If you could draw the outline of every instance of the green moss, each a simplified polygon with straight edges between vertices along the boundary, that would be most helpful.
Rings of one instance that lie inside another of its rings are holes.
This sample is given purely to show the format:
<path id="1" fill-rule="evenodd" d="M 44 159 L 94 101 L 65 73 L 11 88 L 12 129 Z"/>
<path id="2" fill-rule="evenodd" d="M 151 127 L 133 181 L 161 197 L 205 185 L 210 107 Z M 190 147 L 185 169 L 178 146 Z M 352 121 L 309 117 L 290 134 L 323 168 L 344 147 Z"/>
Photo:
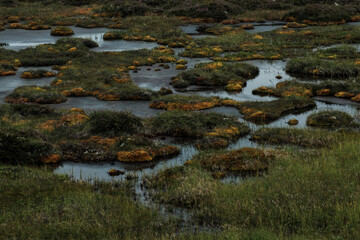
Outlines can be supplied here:
<path id="1" fill-rule="evenodd" d="M 287 128 L 264 128 L 256 131 L 252 134 L 251 139 L 252 140 L 260 143 L 267 144 L 283 145 L 285 144 L 302 146 L 303 147 L 328 147 L 335 143 L 340 139 L 340 135 L 335 133 L 329 133 L 328 131 L 316 130 L 303 129 Z"/>
<path id="2" fill-rule="evenodd" d="M 341 127 L 346 128 L 348 127 L 355 126 L 354 119 L 352 116 L 347 113 L 339 111 L 321 111 L 312 114 L 308 116 L 307 121 L 307 125 L 315 127 L 333 128 L 337 128 Z"/>
<path id="3" fill-rule="evenodd" d="M 160 114 L 158 117 L 150 118 L 147 124 L 150 129 L 154 134 L 159 135 L 180 137 L 199 138 L 204 137 L 207 133 L 212 132 L 216 129 L 225 128 L 235 127 L 239 131 L 239 135 L 245 135 L 249 133 L 249 128 L 244 124 L 239 122 L 235 117 L 231 117 L 215 113 L 210 113 L 178 111 L 171 111 Z"/>
<path id="4" fill-rule="evenodd" d="M 256 102 L 240 102 L 235 105 L 244 116 L 245 119 L 256 123 L 267 123 L 273 121 L 291 113 L 297 113 L 306 111 L 312 109 L 316 106 L 315 102 L 311 99 L 301 97 L 291 96 L 277 100 L 265 102 L 260 101 Z"/>
<path id="5" fill-rule="evenodd" d="M 66 97 L 53 90 L 49 89 L 48 87 L 26 86 L 22 87 L 20 87 L 16 88 L 13 92 L 6 97 L 6 101 L 10 103 L 20 103 L 27 102 L 31 103 L 48 104 L 52 104 L 61 103 L 67 101 Z"/>
<path id="6" fill-rule="evenodd" d="M 182 72 L 175 77 L 172 82 L 173 86 L 178 88 L 182 88 L 186 87 L 190 85 L 209 86 L 224 86 L 230 84 L 237 84 L 240 86 L 240 90 L 246 83 L 246 79 L 251 79 L 257 76 L 260 70 L 257 67 L 250 64 L 242 63 L 224 64 L 220 62 L 216 62 L 214 63 L 205 63 L 197 64 L 194 69 L 189 70 Z"/>
<path id="7" fill-rule="evenodd" d="M 242 174 L 258 172 L 259 171 L 263 171 L 268 169 L 274 157 L 271 153 L 260 149 L 250 148 L 243 148 L 236 150 L 223 152 L 219 152 L 201 153 L 194 157 L 193 161 L 199 161 L 200 166 L 215 172 Z"/>
<path id="8" fill-rule="evenodd" d="M 90 114 L 87 124 L 89 124 L 90 132 L 97 134 L 131 134 L 138 133 L 142 128 L 142 124 L 141 119 L 137 117 L 130 113 L 124 112 L 118 112 L 102 110 L 100 111 L 95 111 Z"/>
<path id="9" fill-rule="evenodd" d="M 316 58 L 309 57 L 305 58 L 292 59 L 288 62 L 286 66 L 286 71 L 291 74 L 302 76 L 322 77 L 341 78 L 357 77 L 360 73 L 360 70 L 358 66 L 356 66 L 354 61 L 338 60 L 330 61 L 318 59 Z"/>

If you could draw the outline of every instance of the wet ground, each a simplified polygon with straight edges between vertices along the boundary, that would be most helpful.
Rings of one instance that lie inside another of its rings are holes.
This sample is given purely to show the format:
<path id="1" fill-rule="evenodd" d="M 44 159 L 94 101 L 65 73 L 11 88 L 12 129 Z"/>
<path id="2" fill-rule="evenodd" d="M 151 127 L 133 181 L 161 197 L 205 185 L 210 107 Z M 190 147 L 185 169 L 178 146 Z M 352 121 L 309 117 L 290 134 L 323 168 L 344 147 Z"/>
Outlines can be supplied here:
<path id="1" fill-rule="evenodd" d="M 247 81 L 246 87 L 239 93 L 229 93 L 221 89 L 207 89 L 195 87 L 191 87 L 185 91 L 178 91 L 170 85 L 171 78 L 177 75 L 180 71 L 175 69 L 175 64 L 169 64 L 170 68 L 166 69 L 157 65 L 150 67 L 141 67 L 137 73 L 131 72 L 131 77 L 138 86 L 158 91 L 161 87 L 168 87 L 173 89 L 176 94 L 197 94 L 205 96 L 215 96 L 233 99 L 237 101 L 270 101 L 277 98 L 271 97 L 263 97 L 252 95 L 253 90 L 262 86 L 274 87 L 277 83 L 291 78 L 285 71 L 286 61 L 279 60 L 267 61 L 254 60 L 246 62 L 258 66 L 261 73 L 255 78 Z M 183 143 L 174 143 L 182 149 L 180 155 L 170 160 L 147 163 L 126 164 L 121 162 L 101 164 L 64 163 L 54 171 L 60 174 L 68 174 L 78 180 L 99 179 L 97 180 L 112 181 L 122 179 L 129 175 L 137 178 L 137 191 L 141 196 L 143 193 L 139 185 L 143 176 L 155 174 L 163 169 L 181 165 L 195 155 L 197 151 L 191 144 Z M 100 101 L 93 97 L 81 97 L 77 98 L 71 98 L 64 104 L 51 105 L 56 108 L 81 108 L 88 112 L 103 109 L 122 111 L 129 111 L 140 117 L 148 117 L 155 116 L 164 111 L 149 108 L 149 101 Z M 309 114 L 319 110 L 338 110 L 345 111 L 354 116 L 359 116 L 358 104 L 347 100 L 330 97 L 315 97 L 317 109 L 296 115 L 292 114 L 284 117 L 267 125 L 269 127 L 288 127 L 287 123 L 289 119 L 295 118 L 299 120 L 299 124 L 294 127 L 301 128 L 306 127 L 306 119 Z M 50 30 L 32 31 L 17 29 L 8 29 L 0 33 L 0 43 L 8 43 L 5 48 L 17 50 L 45 43 L 54 43 L 59 37 L 50 36 Z M 93 51 L 117 51 L 134 50 L 144 48 L 152 49 L 159 44 L 136 41 L 103 41 L 102 35 L 109 30 L 105 28 L 87 29 L 71 27 L 75 33 L 74 37 L 89 38 L 97 42 L 100 46 Z M 19 68 L 16 75 L 0 78 L 0 102 L 4 101 L 5 96 L 12 92 L 17 87 L 27 85 L 47 85 L 55 78 L 47 78 L 31 80 L 20 79 L 20 74 L 27 69 L 38 69 L 51 70 L 51 67 L 33 67 L 29 68 Z M 264 32 L 280 27 L 286 23 L 280 22 L 267 22 L 263 23 L 254 23 L 255 29 L 248 32 Z M 249 136 L 245 136 L 229 146 L 229 150 L 244 147 L 265 147 L 249 141 Z M 242 121 L 242 116 L 237 109 L 230 107 L 219 107 L 203 111 L 211 111 L 238 117 Z M 197 29 L 197 25 L 182 26 L 183 31 L 196 37 L 203 37 L 208 35 L 200 35 Z M 205 58 L 184 58 L 189 61 L 187 65 L 190 69 L 197 63 L 211 61 Z M 111 177 L 106 173 L 112 168 L 124 171 L 126 173 L 118 177 Z M 247 122 L 251 129 L 256 131 L 260 126 Z M 224 181 L 238 181 L 239 178 L 230 178 Z M 177 54 L 185 49 L 175 49 Z M 280 74 L 283 78 L 280 80 L 275 77 Z M 157 67 L 162 71 L 154 71 Z"/>

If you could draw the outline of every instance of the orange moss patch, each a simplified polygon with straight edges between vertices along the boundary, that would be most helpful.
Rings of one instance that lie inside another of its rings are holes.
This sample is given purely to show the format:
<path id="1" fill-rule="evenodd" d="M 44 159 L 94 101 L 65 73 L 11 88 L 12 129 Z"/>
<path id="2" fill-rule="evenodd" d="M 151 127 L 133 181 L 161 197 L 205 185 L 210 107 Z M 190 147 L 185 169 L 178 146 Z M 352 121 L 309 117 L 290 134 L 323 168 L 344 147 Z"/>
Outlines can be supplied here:
<path id="1" fill-rule="evenodd" d="M 41 160 L 42 162 L 47 164 L 56 163 L 60 161 L 61 159 L 61 157 L 59 155 L 55 154 L 48 156 L 44 158 Z"/>
<path id="2" fill-rule="evenodd" d="M 280 34 L 284 35 L 285 33 L 285 35 L 288 34 L 293 34 L 296 32 L 294 30 L 282 29 L 280 30 L 278 30 L 277 33 Z"/>
<path id="3" fill-rule="evenodd" d="M 14 71 L 0 71 L 0 76 L 9 76 L 14 75 L 17 73 Z"/>
<path id="4" fill-rule="evenodd" d="M 357 95 L 351 98 L 351 102 L 352 101 L 360 103 L 360 94 Z"/>
<path id="5" fill-rule="evenodd" d="M 234 100 L 228 99 L 227 100 L 223 100 L 221 101 L 221 105 L 232 107 L 237 107 L 239 104 L 240 103 Z"/>
<path id="6" fill-rule="evenodd" d="M 117 159 L 121 162 L 145 162 L 152 161 L 153 159 L 149 154 L 147 151 L 142 150 L 138 150 L 136 151 L 122 151 L 117 153 Z"/>
<path id="7" fill-rule="evenodd" d="M 67 52 L 73 52 L 77 51 L 77 48 L 75 47 L 73 47 L 69 49 L 68 48 Z"/>
<path id="8" fill-rule="evenodd" d="M 50 131 L 54 131 L 56 127 L 60 126 L 59 125 L 59 121 L 55 120 L 49 120 L 45 122 L 38 125 L 38 128 L 42 129 L 40 130 Z"/>
<path id="9" fill-rule="evenodd" d="M 233 138 L 241 134 L 238 128 L 231 126 L 233 127 L 225 128 L 215 128 L 213 131 L 206 134 L 208 136 L 214 137 L 218 137 Z"/>
<path id="10" fill-rule="evenodd" d="M 256 34 L 253 38 L 253 39 L 257 39 L 260 40 L 264 38 L 260 35 Z"/>
<path id="11" fill-rule="evenodd" d="M 67 27 L 66 27 L 58 26 L 60 27 L 55 27 L 55 28 L 51 30 L 51 35 L 56 36 L 69 36 L 74 34 L 74 31 L 71 29 Z"/>
<path id="12" fill-rule="evenodd" d="M 104 150 L 110 150 L 110 149 L 117 141 L 121 139 L 121 137 L 117 137 L 111 138 L 97 136 L 93 136 L 88 139 L 80 141 L 86 144 L 95 144 L 100 145 L 102 146 Z"/>
<path id="13" fill-rule="evenodd" d="M 242 86 L 242 82 L 231 81 L 228 83 L 229 84 L 225 86 L 225 90 L 228 91 L 235 91 L 239 92 L 242 91 L 243 87 Z"/>
<path id="14" fill-rule="evenodd" d="M 287 123 L 288 125 L 293 126 L 298 124 L 300 122 L 296 119 L 290 119 Z"/>
<path id="15" fill-rule="evenodd" d="M 271 95 L 269 96 L 275 95 L 275 93 L 274 89 L 263 86 L 261 87 L 260 87 L 254 90 L 253 91 L 254 94 L 262 96 Z"/>
<path id="16" fill-rule="evenodd" d="M 83 109 L 77 108 L 73 108 L 69 110 L 72 112 L 74 112 L 79 113 L 85 115 L 85 111 Z"/>
<path id="17" fill-rule="evenodd" d="M 183 70 L 187 69 L 187 66 L 182 64 L 177 64 L 179 65 L 176 65 L 175 69 L 178 70 Z"/>
<path id="18" fill-rule="evenodd" d="M 23 72 L 20 77 L 26 79 L 33 79 L 45 77 L 52 77 L 56 75 L 55 73 L 51 72 L 43 72 L 39 73 L 33 72 L 35 73 L 31 72 Z"/>
<path id="19" fill-rule="evenodd" d="M 116 94 L 104 93 L 100 93 L 102 94 L 98 94 L 97 97 L 96 95 L 97 99 L 107 101 L 117 101 L 121 100 L 121 99 L 120 95 Z"/>
<path id="20" fill-rule="evenodd" d="M 191 111 L 207 109 L 212 108 L 218 106 L 220 106 L 220 103 L 218 101 L 214 101 L 212 102 L 204 102 L 189 104 L 191 103 L 172 103 L 158 102 L 152 103 L 150 104 L 150 108 L 160 109 L 169 110 L 180 110 Z"/>
<path id="21" fill-rule="evenodd" d="M 84 115 L 86 114 L 82 114 L 74 112 L 69 115 L 63 116 L 61 119 L 61 121 L 62 125 L 69 126 L 74 126 L 79 125 L 88 119 L 88 116 Z"/>
<path id="22" fill-rule="evenodd" d="M 312 90 L 304 87 L 292 87 L 288 89 L 287 89 L 281 93 L 281 96 L 284 97 L 296 96 L 307 97 L 312 97 Z"/>
<path id="23" fill-rule="evenodd" d="M 252 171 L 260 171 L 268 169 L 270 161 L 275 157 L 272 152 L 262 150 L 253 148 L 243 148 L 238 150 L 232 151 L 225 154 L 217 155 L 219 154 L 211 155 L 200 160 L 201 166 L 208 168 L 214 171 L 220 171 L 218 170 L 225 171 L 235 172 Z"/>
<path id="24" fill-rule="evenodd" d="M 347 98 L 347 99 L 351 98 L 355 96 L 356 95 L 351 93 L 345 92 L 337 92 L 336 94 L 335 92 L 335 97 L 340 98 Z"/>
<path id="25" fill-rule="evenodd" d="M 167 56 L 166 55 L 162 56 L 159 56 L 157 60 L 160 62 L 176 62 L 176 58 L 171 56 Z"/>
<path id="26" fill-rule="evenodd" d="M 291 23 L 287 23 L 286 26 L 288 28 L 303 28 L 308 26 L 305 24 L 303 24 L 295 22 L 289 22 Z"/>
<path id="27" fill-rule="evenodd" d="M 114 169 L 110 169 L 108 172 L 109 175 L 112 176 L 118 176 L 124 174 L 126 173 L 123 171 L 118 170 Z"/>
<path id="28" fill-rule="evenodd" d="M 241 25 L 240 28 L 245 30 L 249 30 L 254 29 L 254 25 L 252 24 L 243 24 L 245 25 Z"/>
<path id="29" fill-rule="evenodd" d="M 329 89 L 322 89 L 317 91 L 316 92 L 317 96 L 327 96 L 331 95 L 331 90 Z"/>
<path id="30" fill-rule="evenodd" d="M 175 63 L 180 64 L 187 64 L 188 62 L 188 61 L 184 59 L 180 59 Z"/>
<path id="31" fill-rule="evenodd" d="M 221 23 L 224 25 L 232 25 L 240 23 L 240 20 L 234 20 L 228 19 L 230 20 L 223 20 Z"/>
<path id="32" fill-rule="evenodd" d="M 80 97 L 91 96 L 92 94 L 84 90 L 83 88 L 79 87 L 80 88 L 75 88 L 71 90 L 66 90 L 62 92 L 62 94 L 68 97 Z"/>
<path id="33" fill-rule="evenodd" d="M 12 23 L 7 27 L 10 29 L 20 29 L 24 27 L 21 23 Z"/>
<path id="34" fill-rule="evenodd" d="M 165 146 L 158 149 L 153 149 L 148 151 L 150 156 L 154 159 L 159 158 L 165 158 L 170 157 L 176 155 L 178 155 L 180 152 L 181 151 L 177 148 L 173 146 L 169 145 L 170 146 Z"/>

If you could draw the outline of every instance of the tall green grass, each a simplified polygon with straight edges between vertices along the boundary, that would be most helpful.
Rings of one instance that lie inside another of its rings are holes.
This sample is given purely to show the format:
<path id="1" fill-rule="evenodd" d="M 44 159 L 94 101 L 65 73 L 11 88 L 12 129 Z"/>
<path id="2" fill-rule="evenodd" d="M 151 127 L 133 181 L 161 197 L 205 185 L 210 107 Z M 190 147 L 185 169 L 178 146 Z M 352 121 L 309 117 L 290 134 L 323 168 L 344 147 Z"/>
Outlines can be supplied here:
<path id="1" fill-rule="evenodd" d="M 187 203 L 191 201 L 196 222 L 224 228 L 235 228 L 250 232 L 255 230 L 266 229 L 267 232 L 288 238 L 295 236 L 309 236 L 305 239 L 323 238 L 328 239 L 358 239 L 360 235 L 359 225 L 360 217 L 360 202 L 359 185 L 360 158 L 358 152 L 359 141 L 357 136 L 329 150 L 320 150 L 312 154 L 304 152 L 291 152 L 287 155 L 279 156 L 272 164 L 268 172 L 264 177 L 260 177 L 237 184 L 222 183 L 211 178 L 209 173 L 194 167 L 186 167 L 183 171 L 176 170 L 161 185 L 161 178 L 155 181 L 156 196 L 163 201 L 189 207 Z M 174 203 L 171 197 L 183 193 Z M 189 191 L 184 191 L 185 186 Z M 205 189 L 198 186 L 206 186 Z"/>

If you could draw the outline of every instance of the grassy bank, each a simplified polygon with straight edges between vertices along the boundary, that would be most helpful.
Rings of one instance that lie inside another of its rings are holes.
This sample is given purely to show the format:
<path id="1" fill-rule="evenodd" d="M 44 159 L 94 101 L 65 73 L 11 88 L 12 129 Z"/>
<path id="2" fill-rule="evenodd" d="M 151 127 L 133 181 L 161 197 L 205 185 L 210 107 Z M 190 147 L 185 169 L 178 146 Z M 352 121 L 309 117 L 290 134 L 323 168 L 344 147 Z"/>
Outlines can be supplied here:
<path id="1" fill-rule="evenodd" d="M 259 238 L 253 239 L 266 239 L 265 235 L 272 239 L 277 239 L 276 235 L 287 238 L 312 239 L 355 239 L 359 237 L 359 207 L 360 197 L 358 193 L 358 172 L 360 167 L 358 151 L 359 137 L 355 136 L 329 150 L 315 152 L 291 151 L 286 154 L 277 155 L 271 163 L 267 174 L 263 177 L 258 177 L 246 180 L 238 184 L 223 183 L 212 178 L 210 173 L 193 164 L 183 168 L 177 168 L 165 171 L 149 181 L 149 186 L 155 189 L 154 195 L 157 200 L 173 205 L 192 208 L 195 214 L 196 222 L 220 227 L 222 229 L 233 229 L 242 230 L 247 232 L 264 230 L 266 234 L 259 234 Z M 207 156 L 202 153 L 193 159 L 194 162 L 201 161 Z M 275 237 L 272 233 L 276 233 Z"/>

